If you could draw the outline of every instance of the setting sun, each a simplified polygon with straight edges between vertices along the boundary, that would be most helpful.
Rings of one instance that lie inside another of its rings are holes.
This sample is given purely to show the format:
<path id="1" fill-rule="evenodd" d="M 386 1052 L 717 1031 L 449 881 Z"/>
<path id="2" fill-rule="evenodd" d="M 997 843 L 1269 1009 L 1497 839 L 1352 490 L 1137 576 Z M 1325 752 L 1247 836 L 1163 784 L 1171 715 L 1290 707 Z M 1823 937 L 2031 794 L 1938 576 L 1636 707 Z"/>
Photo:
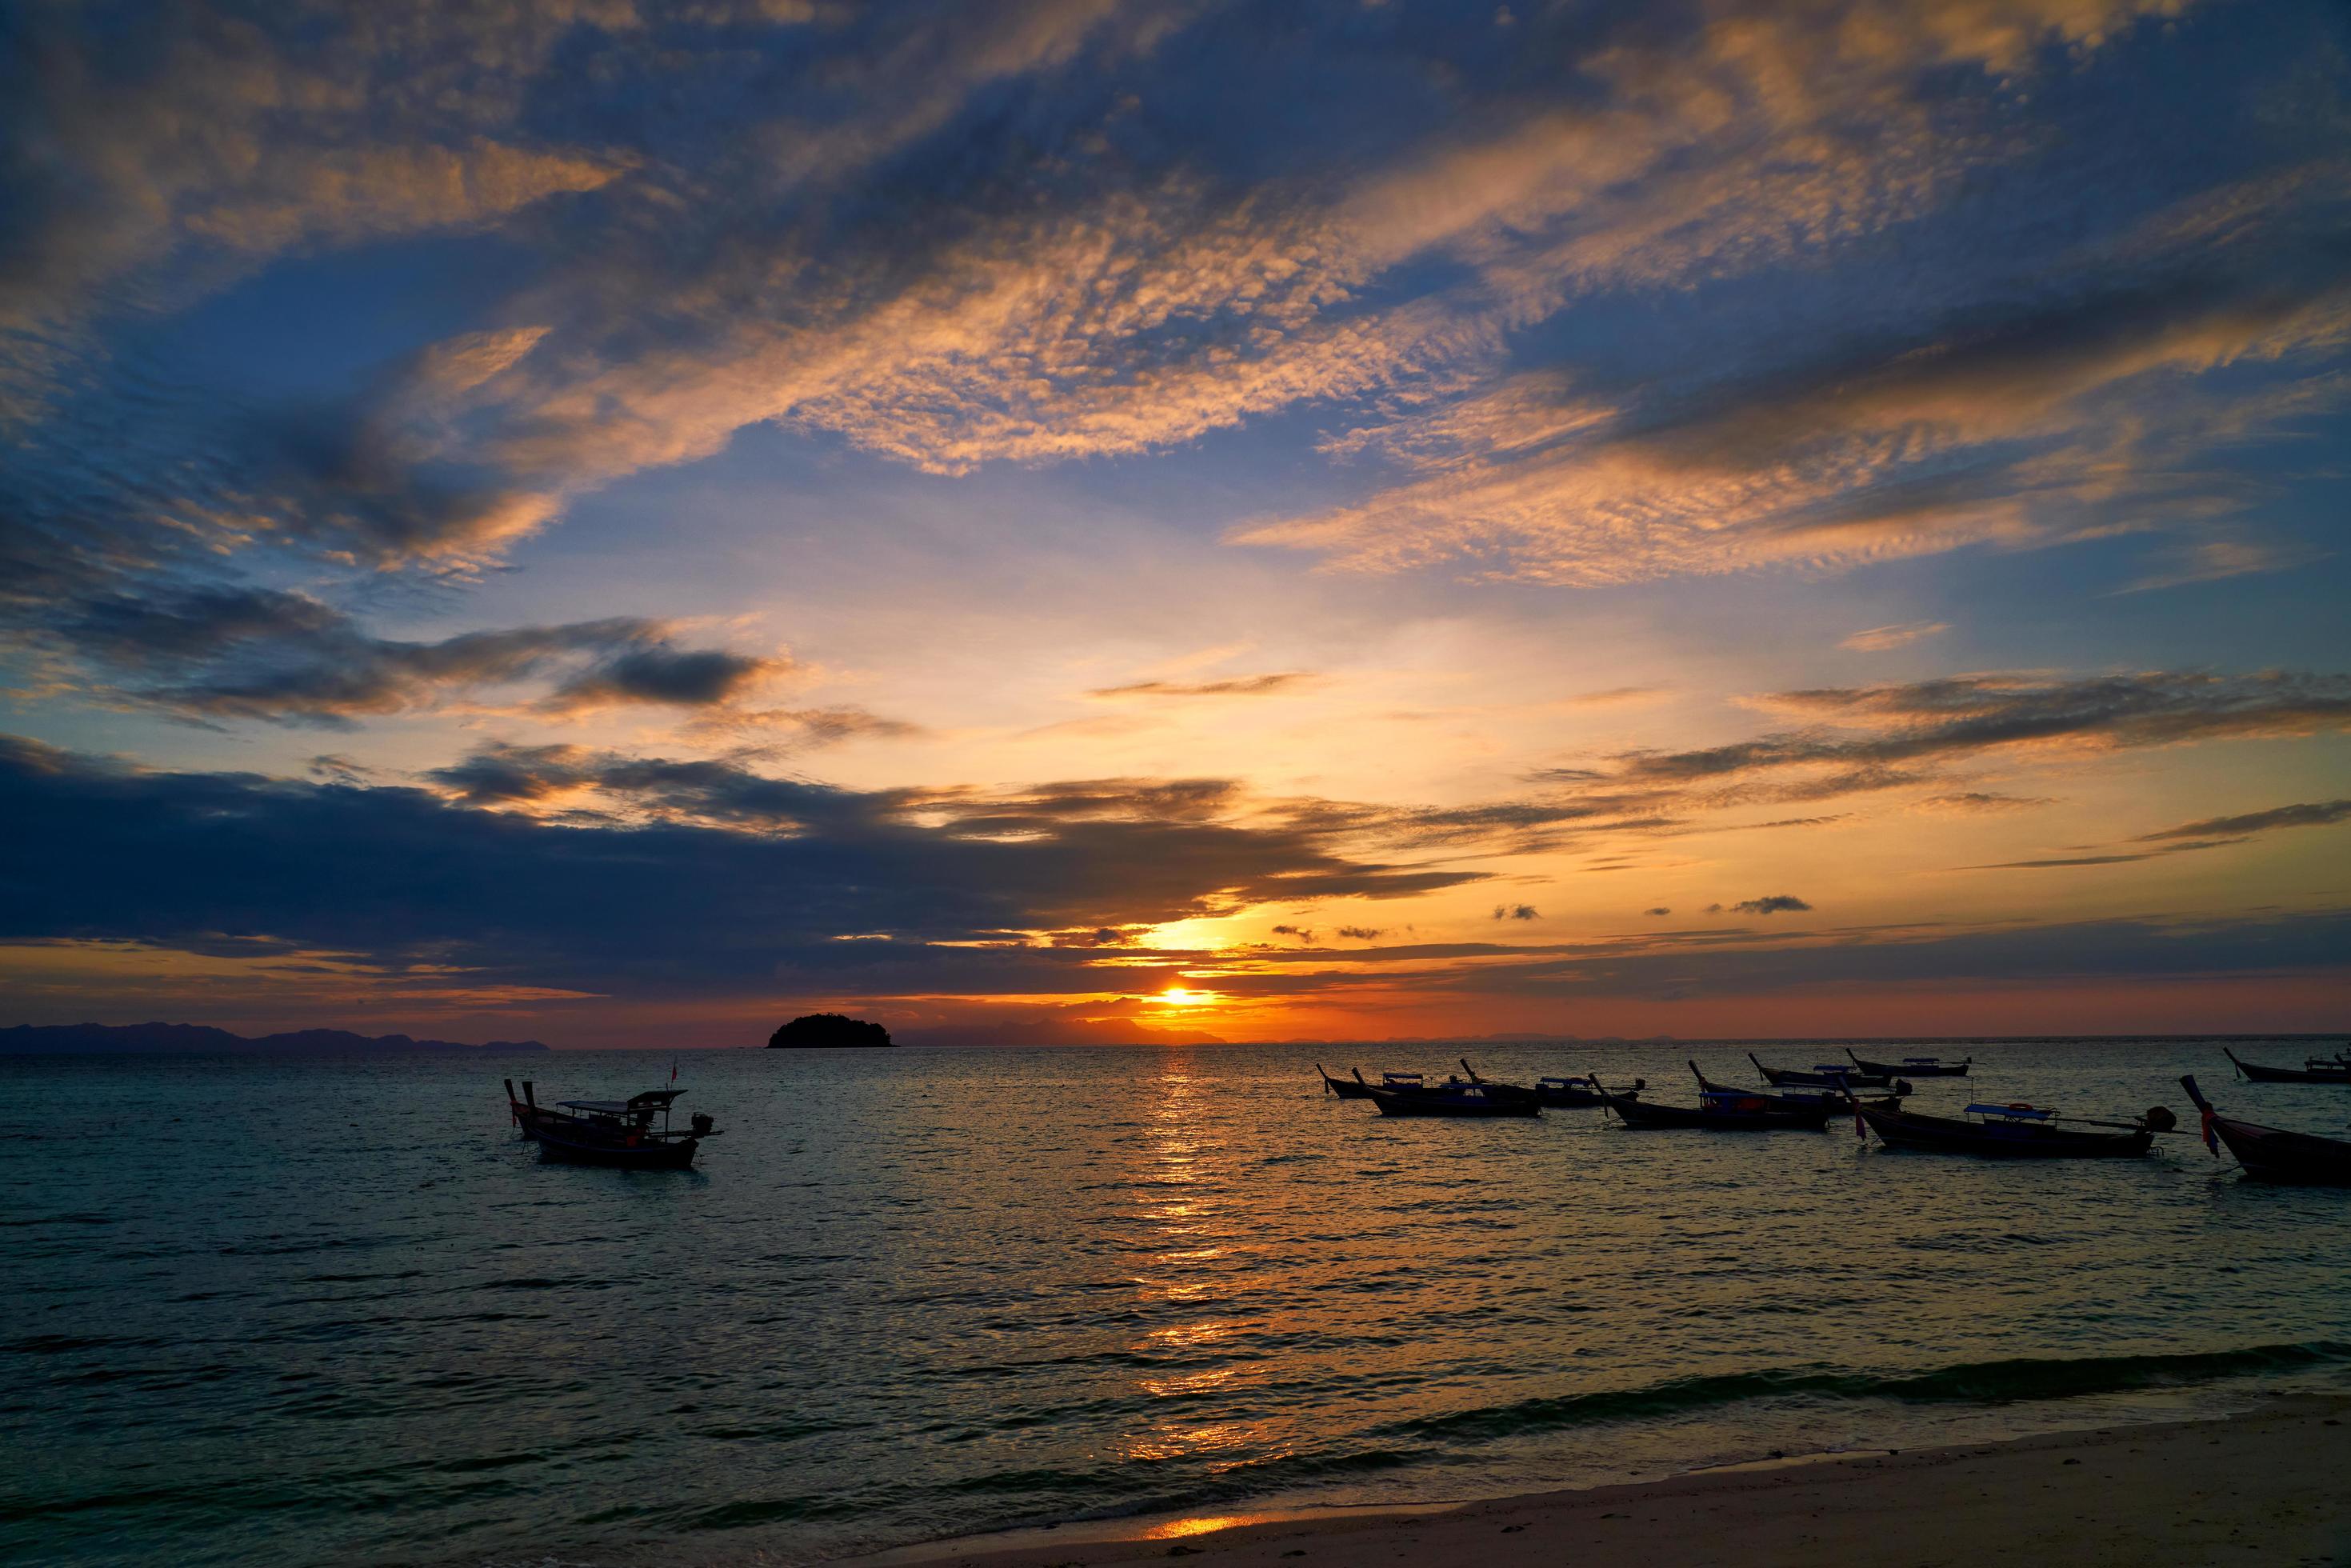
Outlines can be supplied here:
<path id="1" fill-rule="evenodd" d="M 1161 993 L 1158 999 L 1163 1005 L 1176 1008 L 1195 1008 L 1207 1005 L 1216 999 L 1216 993 L 1171 986 Z"/>

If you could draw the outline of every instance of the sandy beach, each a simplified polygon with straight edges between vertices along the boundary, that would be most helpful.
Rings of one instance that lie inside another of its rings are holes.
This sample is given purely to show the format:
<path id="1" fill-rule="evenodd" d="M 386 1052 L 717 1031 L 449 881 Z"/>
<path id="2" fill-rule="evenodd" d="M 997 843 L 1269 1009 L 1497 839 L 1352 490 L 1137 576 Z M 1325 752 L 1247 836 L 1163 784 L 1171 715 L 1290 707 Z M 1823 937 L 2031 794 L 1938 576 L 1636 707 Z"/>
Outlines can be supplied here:
<path id="1" fill-rule="evenodd" d="M 2137 1563 L 2184 1564 L 2249 1561 L 2317 1565 L 2351 1563 L 2351 1503 L 2343 1483 L 2351 1448 L 2351 1398 L 2295 1397 L 2230 1418 L 2043 1435 L 2018 1440 L 1708 1472 L 1637 1484 L 1528 1495 L 1433 1511 L 1353 1512 L 1324 1520 L 1290 1518 L 1205 1530 L 1206 1521 L 1155 1521 L 1146 1538 L 950 1543 L 872 1560 L 962 1568 L 1087 1568 L 1180 1557 L 1214 1568 L 1297 1563 L 1528 1565 L 1573 1563 L 1600 1568 L 1835 1563 L 1841 1567 Z"/>

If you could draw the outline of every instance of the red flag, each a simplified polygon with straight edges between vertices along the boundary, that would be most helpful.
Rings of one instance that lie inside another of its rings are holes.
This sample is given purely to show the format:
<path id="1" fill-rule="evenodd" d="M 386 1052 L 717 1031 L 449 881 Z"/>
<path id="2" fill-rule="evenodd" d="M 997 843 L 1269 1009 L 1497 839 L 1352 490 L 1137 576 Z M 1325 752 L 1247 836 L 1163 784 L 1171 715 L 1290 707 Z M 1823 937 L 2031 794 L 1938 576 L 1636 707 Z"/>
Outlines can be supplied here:
<path id="1" fill-rule="evenodd" d="M 2215 1125 L 2216 1118 L 2211 1109 L 2207 1107 L 2201 1110 L 2201 1129 L 2203 1139 L 2215 1158 L 2220 1157 L 2221 1150 Z"/>

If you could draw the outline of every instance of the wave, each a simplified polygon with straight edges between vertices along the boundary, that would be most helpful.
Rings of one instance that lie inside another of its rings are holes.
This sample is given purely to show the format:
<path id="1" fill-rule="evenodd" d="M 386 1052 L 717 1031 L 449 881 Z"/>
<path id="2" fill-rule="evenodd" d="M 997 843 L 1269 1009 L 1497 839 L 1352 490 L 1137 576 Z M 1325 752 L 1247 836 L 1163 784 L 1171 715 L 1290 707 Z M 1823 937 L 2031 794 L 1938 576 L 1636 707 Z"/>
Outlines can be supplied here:
<path id="1" fill-rule="evenodd" d="M 1817 1366 L 1676 1379 L 1638 1388 L 1540 1398 L 1402 1421 L 1377 1428 L 1382 1434 L 1467 1442 L 1727 1406 L 1756 1399 L 1801 1396 L 1836 1400 L 1887 1400 L 1913 1404 L 1956 1403 L 1994 1404 L 2060 1398 L 2351 1364 L 2351 1343 L 2320 1341 L 2199 1353 L 2124 1354 L 2075 1358 L 2017 1358 L 1958 1364 L 1924 1373 L 1893 1375 L 1854 1374 Z"/>

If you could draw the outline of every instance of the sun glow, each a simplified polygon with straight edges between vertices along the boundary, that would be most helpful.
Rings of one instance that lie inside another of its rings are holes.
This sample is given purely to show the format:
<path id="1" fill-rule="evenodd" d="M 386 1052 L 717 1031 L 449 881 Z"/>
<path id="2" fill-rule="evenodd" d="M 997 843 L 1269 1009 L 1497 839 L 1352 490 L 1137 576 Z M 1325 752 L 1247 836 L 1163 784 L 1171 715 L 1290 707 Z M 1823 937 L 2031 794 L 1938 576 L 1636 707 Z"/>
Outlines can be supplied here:
<path id="1" fill-rule="evenodd" d="M 1209 1005 L 1217 999 L 1217 992 L 1176 987 L 1170 987 L 1162 992 L 1156 999 L 1164 1006 L 1181 1009 L 1197 1008 Z"/>

